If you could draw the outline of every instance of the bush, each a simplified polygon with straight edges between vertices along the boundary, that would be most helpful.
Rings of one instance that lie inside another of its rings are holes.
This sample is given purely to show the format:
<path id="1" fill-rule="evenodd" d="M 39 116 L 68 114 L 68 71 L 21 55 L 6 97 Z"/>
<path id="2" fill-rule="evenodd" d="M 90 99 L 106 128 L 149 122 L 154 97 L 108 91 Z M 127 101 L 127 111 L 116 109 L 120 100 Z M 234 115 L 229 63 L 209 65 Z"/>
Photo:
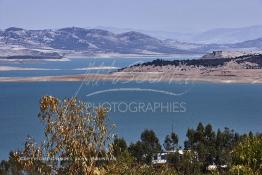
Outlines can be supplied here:
<path id="1" fill-rule="evenodd" d="M 233 174 L 237 172 L 240 172 L 244 174 L 257 175 L 261 175 L 262 173 L 262 137 L 260 136 L 250 136 L 245 138 L 233 149 L 232 156 L 233 162 L 233 166 L 230 171 Z"/>

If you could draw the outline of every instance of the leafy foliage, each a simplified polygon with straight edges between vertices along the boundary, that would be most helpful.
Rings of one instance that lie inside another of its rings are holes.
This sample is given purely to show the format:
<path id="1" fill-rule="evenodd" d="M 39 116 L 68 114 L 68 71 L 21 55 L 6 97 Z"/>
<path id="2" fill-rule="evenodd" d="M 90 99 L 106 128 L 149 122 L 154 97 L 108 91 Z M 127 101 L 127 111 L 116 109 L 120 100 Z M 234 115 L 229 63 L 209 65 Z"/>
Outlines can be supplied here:
<path id="1" fill-rule="evenodd" d="M 39 174 L 49 174 L 53 173 L 64 174 L 101 174 L 104 170 L 103 166 L 97 166 L 97 160 L 102 159 L 110 159 L 110 150 L 106 150 L 111 146 L 109 144 L 111 139 L 110 132 L 111 127 L 106 119 L 106 111 L 102 108 L 97 108 L 95 113 L 92 113 L 85 103 L 77 101 L 76 99 L 66 99 L 60 102 L 56 97 L 46 96 L 40 100 L 40 109 L 39 118 L 43 124 L 45 129 L 44 130 L 45 137 L 41 144 L 37 145 L 31 137 L 27 138 L 24 149 L 23 150 L 12 153 L 9 161 L 14 163 L 17 171 L 17 174 L 22 171 L 32 174 L 36 173 Z"/>
<path id="2" fill-rule="evenodd" d="M 160 166 L 158 167 L 151 165 L 140 163 L 137 162 L 132 155 L 131 155 L 127 152 L 126 152 L 120 156 L 116 161 L 112 162 L 109 163 L 107 167 L 107 175 L 176 175 L 178 174 L 175 169 L 167 165 Z"/>
<path id="3" fill-rule="evenodd" d="M 260 136 L 251 136 L 244 138 L 233 150 L 232 154 L 233 160 L 233 166 L 231 169 L 231 173 L 234 174 L 239 173 L 237 172 L 242 172 L 242 174 L 247 173 L 247 172 L 251 175 L 261 175 L 262 173 L 262 137 Z"/>

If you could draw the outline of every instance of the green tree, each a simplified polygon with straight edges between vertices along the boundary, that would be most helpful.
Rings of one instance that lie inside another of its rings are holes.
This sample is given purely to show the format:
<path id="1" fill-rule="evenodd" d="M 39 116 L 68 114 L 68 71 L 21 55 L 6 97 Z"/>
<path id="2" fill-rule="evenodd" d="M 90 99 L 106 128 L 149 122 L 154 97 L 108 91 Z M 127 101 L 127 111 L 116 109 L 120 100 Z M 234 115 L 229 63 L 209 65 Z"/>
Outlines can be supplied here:
<path id="1" fill-rule="evenodd" d="M 127 148 L 127 144 L 125 140 L 123 139 L 125 138 L 121 138 L 115 137 L 112 144 L 113 151 L 113 155 L 116 157 L 117 157 L 121 156 L 125 151 L 126 153 L 128 146 Z"/>
<path id="2" fill-rule="evenodd" d="M 146 129 L 141 134 L 141 140 L 135 143 L 130 145 L 128 150 L 137 160 L 138 161 L 143 162 L 149 164 L 151 163 L 153 154 L 161 151 L 161 146 L 157 137 L 154 131 Z"/>
<path id="3" fill-rule="evenodd" d="M 201 123 L 199 123 L 196 130 L 192 129 L 188 129 L 187 135 L 188 139 L 185 143 L 185 148 L 189 150 L 191 150 L 197 152 L 199 161 L 200 162 L 203 164 L 203 167 L 201 168 L 205 169 L 204 164 L 209 164 L 206 162 L 208 154 L 208 150 L 206 146 L 208 138 L 206 138 L 205 126 Z"/>
<path id="4" fill-rule="evenodd" d="M 165 150 L 169 151 L 173 150 L 178 149 L 178 140 L 179 142 L 178 137 L 178 135 L 176 133 L 172 132 L 171 134 L 166 136 L 164 142 L 163 147 L 164 145 Z"/>
<path id="5" fill-rule="evenodd" d="M 230 151 L 231 151 L 233 147 L 238 141 L 240 137 L 238 134 L 226 127 L 222 133 L 219 129 L 216 133 L 213 129 L 213 128 L 211 124 L 207 124 L 206 126 L 201 123 L 199 123 L 196 129 L 188 129 L 187 134 L 187 139 L 185 142 L 185 149 L 187 150 L 191 150 L 197 153 L 199 162 L 203 171 L 204 172 L 207 166 L 214 163 L 217 165 L 229 165 L 231 161 Z"/>
<path id="6" fill-rule="evenodd" d="M 230 165 L 232 160 L 230 153 L 235 145 L 236 145 L 240 138 L 239 134 L 234 131 L 235 130 L 230 130 L 229 128 L 225 128 L 223 132 L 219 129 L 218 129 L 216 137 L 216 159 L 215 163 L 219 165 Z"/>
<path id="7" fill-rule="evenodd" d="M 129 147 L 128 146 L 128 150 L 132 156 L 136 159 L 137 162 L 142 163 L 144 159 L 145 150 L 144 150 L 145 148 L 141 141 L 137 141 L 136 143 L 131 143 Z"/>
<path id="8" fill-rule="evenodd" d="M 158 153 L 161 151 L 161 146 L 159 142 L 159 140 L 156 135 L 154 131 L 146 129 L 141 134 L 141 142 L 143 146 L 144 150 L 145 159 L 146 163 L 151 163 L 153 154 Z"/>

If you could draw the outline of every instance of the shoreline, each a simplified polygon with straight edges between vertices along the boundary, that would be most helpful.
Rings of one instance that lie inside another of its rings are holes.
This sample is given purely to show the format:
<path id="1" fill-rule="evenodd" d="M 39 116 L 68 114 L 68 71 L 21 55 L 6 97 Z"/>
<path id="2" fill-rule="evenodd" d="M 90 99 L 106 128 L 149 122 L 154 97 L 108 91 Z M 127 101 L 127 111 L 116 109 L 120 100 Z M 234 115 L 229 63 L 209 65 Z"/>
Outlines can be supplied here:
<path id="1" fill-rule="evenodd" d="M 161 53 L 157 54 L 126 54 L 114 53 L 96 54 L 79 54 L 76 53 L 72 54 L 67 54 L 62 58 L 71 59 L 76 59 L 74 58 L 81 59 L 89 58 L 106 59 L 113 59 L 111 58 L 117 59 L 128 58 L 132 59 L 137 58 L 149 58 L 168 57 L 172 58 L 178 56 L 185 56 L 192 55 L 196 56 L 193 58 L 197 59 L 204 55 L 204 53 L 189 53 L 165 54 Z"/>
<path id="2" fill-rule="evenodd" d="M 118 81 L 133 82 L 137 81 L 141 82 L 141 81 L 154 83 L 159 82 L 180 82 L 182 81 L 186 83 L 191 82 L 204 82 L 211 83 L 234 84 L 262 84 L 262 78 L 250 77 L 228 76 L 189 76 L 183 75 L 171 76 L 161 73 L 130 73 L 117 72 L 110 74 L 81 74 L 73 75 L 51 76 L 47 76 L 25 77 L 0 77 L 0 83 L 17 82 L 25 83 L 28 82 L 69 82 L 86 81 L 90 80 L 91 81 L 112 81 L 116 82 Z"/>

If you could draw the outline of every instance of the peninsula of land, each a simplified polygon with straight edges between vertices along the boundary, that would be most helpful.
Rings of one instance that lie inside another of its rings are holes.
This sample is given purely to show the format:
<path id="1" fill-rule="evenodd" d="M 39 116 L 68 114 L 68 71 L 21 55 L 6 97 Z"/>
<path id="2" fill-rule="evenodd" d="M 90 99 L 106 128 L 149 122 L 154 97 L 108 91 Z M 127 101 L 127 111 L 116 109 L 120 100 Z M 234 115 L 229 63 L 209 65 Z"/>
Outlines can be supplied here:
<path id="1" fill-rule="evenodd" d="M 203 82 L 226 83 L 262 83 L 262 54 L 257 53 L 255 54 L 243 54 L 240 56 L 232 56 L 232 54 L 226 54 L 231 56 L 224 57 L 226 53 L 219 51 L 217 51 L 206 55 L 199 59 L 187 60 L 176 60 L 170 61 L 158 59 L 153 61 L 124 68 L 118 70 L 108 74 L 81 74 L 75 75 L 53 76 L 24 77 L 0 77 L 0 82 L 30 82 L 53 81 L 90 81 L 88 80 L 97 81 L 103 80 L 114 81 L 152 81 L 156 82 L 167 81 L 199 81 Z"/>

